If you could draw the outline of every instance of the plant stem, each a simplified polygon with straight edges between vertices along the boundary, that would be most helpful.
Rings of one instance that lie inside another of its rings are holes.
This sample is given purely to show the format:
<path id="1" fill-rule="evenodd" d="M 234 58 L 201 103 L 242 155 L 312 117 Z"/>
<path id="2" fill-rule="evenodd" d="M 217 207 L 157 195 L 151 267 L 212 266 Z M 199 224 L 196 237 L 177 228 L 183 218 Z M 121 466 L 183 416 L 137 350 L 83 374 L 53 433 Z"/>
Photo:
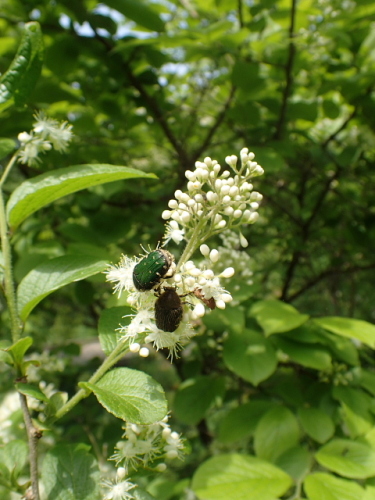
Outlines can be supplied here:
<path id="1" fill-rule="evenodd" d="M 6 180 L 8 175 L 16 160 L 18 156 L 18 152 L 15 154 L 14 154 L 4 171 L 4 172 L 0 179 L 0 188 L 1 188 Z"/>
<path id="2" fill-rule="evenodd" d="M 123 357 L 128 339 L 119 342 L 115 348 L 109 356 L 105 359 L 100 367 L 96 371 L 88 381 L 90 383 L 94 384 L 100 380 L 111 367 L 115 364 Z M 65 415 L 84 398 L 89 396 L 91 392 L 90 390 L 85 388 L 80 390 L 56 412 L 55 417 L 56 420 L 61 418 Z"/>
<path id="3" fill-rule="evenodd" d="M 15 288 L 13 277 L 11 248 L 9 240 L 5 206 L 3 194 L 1 187 L 5 179 L 6 175 L 10 171 L 10 166 L 14 163 L 16 156 L 14 156 L 8 165 L 4 173 L 0 182 L 0 236 L 2 249 L 4 260 L 4 284 L 5 294 L 10 315 L 12 340 L 16 342 L 19 338 L 22 330 L 21 321 L 18 315 Z"/>
<path id="4" fill-rule="evenodd" d="M 38 475 L 38 463 L 37 446 L 38 440 L 41 436 L 40 432 L 35 428 L 32 422 L 27 403 L 26 395 L 19 393 L 20 401 L 22 410 L 27 433 L 29 446 L 30 475 L 31 480 L 32 494 L 33 494 L 32 499 L 35 500 L 40 500 L 39 490 Z"/>
<path id="5" fill-rule="evenodd" d="M 190 257 L 194 252 L 198 246 L 198 244 L 203 243 L 203 241 L 200 241 L 200 235 L 202 227 L 207 224 L 207 221 L 203 218 L 198 224 L 193 232 L 193 233 L 181 256 L 177 265 L 176 271 L 177 273 L 180 268 Z"/>

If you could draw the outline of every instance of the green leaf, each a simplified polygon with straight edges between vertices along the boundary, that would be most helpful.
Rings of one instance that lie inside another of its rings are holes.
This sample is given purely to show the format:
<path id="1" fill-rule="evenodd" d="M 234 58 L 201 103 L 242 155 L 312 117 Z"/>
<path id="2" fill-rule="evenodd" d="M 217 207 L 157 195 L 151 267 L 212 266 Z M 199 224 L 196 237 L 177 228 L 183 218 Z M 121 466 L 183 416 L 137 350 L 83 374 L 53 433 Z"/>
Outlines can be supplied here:
<path id="1" fill-rule="evenodd" d="M 73 445 L 57 445 L 45 455 L 42 465 L 42 482 L 47 500 L 98 500 L 100 493 L 100 474 L 97 462 L 94 457 L 88 451 L 89 447 L 83 444 Z"/>
<path id="2" fill-rule="evenodd" d="M 274 461 L 287 450 L 298 444 L 299 438 L 299 428 L 297 420 L 293 413 L 289 409 L 280 406 L 269 410 L 260 420 L 256 429 L 254 439 L 254 448 L 258 457 L 268 460 L 272 462 Z"/>
<path id="3" fill-rule="evenodd" d="M 25 395 L 44 402 L 48 402 L 48 399 L 46 395 L 36 386 L 31 384 L 25 383 L 17 383 L 16 385 L 16 389 L 21 393 Z"/>
<path id="4" fill-rule="evenodd" d="M 129 324 L 131 318 L 126 316 L 132 313 L 132 308 L 125 306 L 115 307 L 103 310 L 99 320 L 98 326 L 99 338 L 101 346 L 106 355 L 108 355 L 113 351 L 122 335 L 119 331 L 117 331 L 121 324 L 123 326 Z"/>
<path id="5" fill-rule="evenodd" d="M 16 342 L 12 346 L 7 348 L 6 351 L 10 353 L 16 365 L 20 365 L 22 363 L 24 356 L 26 352 L 32 344 L 34 340 L 30 337 L 25 337 Z"/>
<path id="6" fill-rule="evenodd" d="M 228 368 L 241 377 L 255 385 L 266 379 L 275 371 L 277 364 L 277 360 L 275 352 L 269 340 L 264 338 L 261 334 L 251 330 L 245 330 L 240 334 L 231 333 L 224 345 L 223 357 L 224 361 Z"/>
<path id="7" fill-rule="evenodd" d="M 59 391 L 55 393 L 49 398 L 48 404 L 45 409 L 45 413 L 48 418 L 53 417 L 62 406 L 66 403 L 68 399 L 68 394 L 65 392 Z"/>
<path id="8" fill-rule="evenodd" d="M 134 21 L 138 24 L 152 31 L 161 32 L 165 30 L 165 26 L 164 23 L 154 10 L 140 0 L 105 0 L 105 4 L 121 13 L 126 17 Z"/>
<path id="9" fill-rule="evenodd" d="M 26 275 L 19 285 L 17 292 L 18 306 L 20 317 L 24 321 L 33 309 L 41 300 L 54 291 L 74 281 L 78 281 L 103 271 L 109 265 L 103 261 L 99 261 L 95 258 L 81 255 L 66 255 L 52 259 L 38 266 Z"/>
<path id="10" fill-rule="evenodd" d="M 335 399 L 340 402 L 342 409 L 342 417 L 350 433 L 351 437 L 356 437 L 367 433 L 372 427 L 374 423 L 374 419 L 371 411 L 373 398 L 359 388 L 354 388 L 342 386 L 333 387 L 332 394 Z"/>
<path id="11" fill-rule="evenodd" d="M 349 478 L 364 479 L 375 475 L 375 451 L 368 445 L 346 439 L 334 439 L 319 450 L 315 456 L 319 464 L 336 473 Z"/>
<path id="12" fill-rule="evenodd" d="M 302 344 L 279 336 L 273 339 L 273 343 L 276 348 L 286 354 L 290 360 L 304 366 L 318 370 L 326 370 L 331 368 L 331 357 L 327 351 L 327 350 L 322 347 Z"/>
<path id="13" fill-rule="evenodd" d="M 277 300 L 264 300 L 257 302 L 251 307 L 250 316 L 253 316 L 261 326 L 267 336 L 272 334 L 286 332 L 294 329 L 300 326 L 308 320 L 309 316 L 304 314 L 300 314 L 295 308 L 290 305 Z"/>
<path id="14" fill-rule="evenodd" d="M 22 440 L 13 440 L 0 448 L 0 462 L 6 466 L 10 473 L 13 477 L 17 478 L 21 473 L 28 460 L 28 452 L 29 454 L 28 446 L 26 442 Z M 1 471 L 0 474 L 1 477 Z"/>
<path id="15" fill-rule="evenodd" d="M 341 336 L 359 340 L 372 348 L 375 348 L 375 325 L 372 324 L 365 321 L 351 318 L 333 317 L 314 318 L 314 322 L 329 331 Z"/>
<path id="16" fill-rule="evenodd" d="M 222 398 L 225 390 L 225 382 L 224 378 L 217 378 L 206 376 L 202 376 L 192 379 L 186 380 L 179 388 L 175 395 L 174 406 L 174 412 L 176 417 L 183 422 L 192 425 L 196 424 L 204 418 L 206 412 L 214 403 L 218 398 Z"/>
<path id="17" fill-rule="evenodd" d="M 329 474 L 319 472 L 314 474 L 307 476 L 304 482 L 304 488 L 309 500 L 361 500 L 363 496 L 364 492 L 363 488 L 357 483 L 352 481 L 341 479 Z"/>
<path id="18" fill-rule="evenodd" d="M 230 410 L 220 423 L 218 439 L 223 443 L 232 443 L 244 439 L 253 434 L 260 419 L 264 414 L 267 411 L 276 405 L 271 401 L 257 400 L 253 400 L 249 402 Z"/>
<path id="19" fill-rule="evenodd" d="M 282 495 L 287 491 L 291 484 L 291 478 L 280 469 L 262 460 L 252 456 L 236 454 L 229 454 L 225 455 L 221 455 L 211 458 L 202 464 L 194 474 L 192 485 L 193 490 L 199 499 L 204 500 L 274 500 Z"/>
<path id="20" fill-rule="evenodd" d="M 157 176 L 131 168 L 105 164 L 85 164 L 59 169 L 35 177 L 24 182 L 14 190 L 7 204 L 7 214 L 9 223 L 12 228 L 15 228 L 31 214 L 54 201 L 67 195 L 89 187 L 122 179 L 139 178 L 148 178 L 153 179 Z"/>
<path id="21" fill-rule="evenodd" d="M 35 22 L 30 22 L 24 25 L 24 31 L 22 39 L 16 55 L 7 71 L 0 77 L 0 112 L 14 103 L 20 106 L 25 104 L 39 77 L 41 71 L 43 58 L 43 40 L 40 28 L 39 23 Z"/>
<path id="22" fill-rule="evenodd" d="M 305 447 L 297 446 L 289 449 L 280 456 L 276 460 L 275 464 L 283 470 L 288 474 L 295 480 L 300 482 L 306 475 L 310 470 L 313 462 L 311 454 Z"/>
<path id="23" fill-rule="evenodd" d="M 7 156 L 10 153 L 16 148 L 16 144 L 14 140 L 6 138 L 0 138 L 0 160 Z"/>
<path id="24" fill-rule="evenodd" d="M 320 443 L 324 443 L 333 436 L 335 429 L 334 423 L 331 418 L 324 412 L 317 408 L 300 408 L 298 411 L 298 416 L 300 420 L 302 426 L 304 430 L 311 438 Z"/>
<path id="25" fill-rule="evenodd" d="M 375 486 L 366 485 L 366 490 L 365 495 L 360 499 L 363 500 L 374 500 L 375 498 Z"/>
<path id="26" fill-rule="evenodd" d="M 80 386 L 91 390 L 107 411 L 122 419 L 135 424 L 151 424 L 163 419 L 167 412 L 167 404 L 163 389 L 157 382 L 148 375 L 139 371 L 127 368 L 115 368 L 104 375 L 100 381 L 95 384 L 81 382 Z"/>

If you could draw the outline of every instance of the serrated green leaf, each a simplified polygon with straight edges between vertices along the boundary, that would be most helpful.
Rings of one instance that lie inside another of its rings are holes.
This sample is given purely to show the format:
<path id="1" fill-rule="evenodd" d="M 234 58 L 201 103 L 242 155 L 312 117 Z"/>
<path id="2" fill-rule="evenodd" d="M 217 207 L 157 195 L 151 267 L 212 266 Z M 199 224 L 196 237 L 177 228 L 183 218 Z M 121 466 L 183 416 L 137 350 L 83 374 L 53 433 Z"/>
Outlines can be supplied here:
<path id="1" fill-rule="evenodd" d="M 34 22 L 25 23 L 23 36 L 16 55 L 7 71 L 0 77 L 0 110 L 4 110 L 15 102 L 18 105 L 23 105 L 33 89 L 39 77 L 41 71 L 43 58 L 43 39 L 39 23 Z"/>
<path id="2" fill-rule="evenodd" d="M 10 153 L 16 148 L 16 144 L 14 140 L 6 138 L 0 138 L 0 160 L 2 159 Z"/>
<path id="3" fill-rule="evenodd" d="M 317 408 L 299 408 L 298 412 L 298 416 L 300 420 L 302 426 L 304 430 L 311 438 L 320 443 L 324 443 L 333 436 L 335 429 L 333 421 L 326 413 Z"/>
<path id="4" fill-rule="evenodd" d="M 357 483 L 349 480 L 341 479 L 329 474 L 320 472 L 307 476 L 304 482 L 304 488 L 309 500 L 361 500 L 363 496 L 364 492 L 363 488 Z"/>
<path id="5" fill-rule="evenodd" d="M 129 324 L 131 318 L 126 316 L 132 314 L 132 308 L 126 306 L 116 307 L 103 310 L 99 320 L 98 326 L 99 338 L 101 346 L 106 355 L 108 355 L 113 351 L 122 335 L 118 330 L 119 327 Z"/>
<path id="6" fill-rule="evenodd" d="M 277 364 L 277 360 L 275 352 L 269 340 L 264 338 L 261 334 L 251 330 L 244 330 L 243 333 L 237 334 L 231 332 L 224 345 L 223 357 L 224 361 L 228 368 L 241 377 L 255 385 L 266 379 L 275 371 Z"/>
<path id="7" fill-rule="evenodd" d="M 336 473 L 348 478 L 364 479 L 375 475 L 375 451 L 368 445 L 346 439 L 334 439 L 319 450 L 315 456 L 319 464 Z"/>
<path id="8" fill-rule="evenodd" d="M 337 317 L 324 317 L 322 318 L 315 318 L 314 322 L 330 332 L 346 337 L 359 340 L 372 348 L 375 348 L 375 325 L 372 324 L 365 321 L 351 318 Z"/>
<path id="9" fill-rule="evenodd" d="M 300 326 L 308 320 L 309 316 L 304 314 L 300 314 L 295 308 L 290 305 L 277 300 L 264 300 L 257 302 L 251 307 L 250 314 L 255 318 L 262 328 L 267 336 L 278 333 L 286 332 L 294 329 Z"/>
<path id="10" fill-rule="evenodd" d="M 47 397 L 37 386 L 27 383 L 17 383 L 16 385 L 16 389 L 21 393 L 25 395 L 44 402 L 48 402 L 48 398 Z"/>
<path id="11" fill-rule="evenodd" d="M 289 409 L 280 406 L 269 410 L 260 420 L 255 431 L 254 440 L 254 448 L 258 457 L 271 461 L 274 461 L 287 450 L 298 444 L 299 438 L 299 428 L 297 420 L 293 413 Z"/>
<path id="12" fill-rule="evenodd" d="M 26 352 L 32 344 L 33 343 L 33 339 L 32 338 L 27 336 L 19 340 L 11 346 L 6 349 L 6 351 L 10 353 L 15 363 L 18 365 L 21 363 Z"/>
<path id="13" fill-rule="evenodd" d="M 232 443 L 244 439 L 253 434 L 260 419 L 263 415 L 276 404 L 271 401 L 253 400 L 229 411 L 220 423 L 218 439 L 223 443 Z"/>
<path id="14" fill-rule="evenodd" d="M 81 255 L 66 255 L 52 259 L 38 266 L 26 275 L 19 285 L 17 291 L 18 308 L 21 319 L 24 321 L 33 309 L 41 300 L 54 291 L 74 281 L 81 280 L 105 270 L 108 265 L 106 262 L 94 258 Z"/>
<path id="15" fill-rule="evenodd" d="M 165 30 L 165 26 L 163 21 L 156 13 L 156 12 L 141 0 L 105 0 L 105 4 L 114 9 L 122 13 L 125 17 L 134 21 L 138 24 L 152 31 L 161 32 Z"/>
<path id="16" fill-rule="evenodd" d="M 122 419 L 135 424 L 151 424 L 164 418 L 167 412 L 167 404 L 163 389 L 157 382 L 148 375 L 139 371 L 127 368 L 115 368 L 104 375 L 104 376 L 97 384 L 85 383 L 80 383 L 80 386 L 90 389 L 95 395 L 100 403 L 105 407 L 107 411 Z"/>
<path id="17" fill-rule="evenodd" d="M 42 483 L 44 488 L 46 500 L 98 500 L 100 497 L 100 472 L 95 457 L 88 452 L 89 447 L 83 444 L 75 445 L 58 445 L 48 452 L 43 460 L 42 467 Z"/>
<path id="18" fill-rule="evenodd" d="M 52 202 L 67 195 L 89 187 L 122 179 L 139 178 L 157 178 L 152 174 L 148 174 L 132 168 L 105 164 L 85 164 L 59 169 L 35 177 L 24 182 L 14 190 L 7 204 L 7 215 L 9 223 L 12 228 L 16 227 L 31 214 Z"/>
<path id="19" fill-rule="evenodd" d="M 285 472 L 269 463 L 253 456 L 236 454 L 227 454 L 218 456 L 211 458 L 202 464 L 195 473 L 193 478 L 192 489 L 200 500 L 274 500 L 284 494 L 291 485 L 291 479 Z"/>
<path id="20" fill-rule="evenodd" d="M 217 398 L 222 398 L 225 390 L 225 380 L 220 377 L 201 376 L 186 381 L 181 385 L 176 394 L 174 401 L 174 412 L 177 418 L 183 422 L 193 425 L 196 424 L 204 418 L 206 411 L 210 408 Z"/>

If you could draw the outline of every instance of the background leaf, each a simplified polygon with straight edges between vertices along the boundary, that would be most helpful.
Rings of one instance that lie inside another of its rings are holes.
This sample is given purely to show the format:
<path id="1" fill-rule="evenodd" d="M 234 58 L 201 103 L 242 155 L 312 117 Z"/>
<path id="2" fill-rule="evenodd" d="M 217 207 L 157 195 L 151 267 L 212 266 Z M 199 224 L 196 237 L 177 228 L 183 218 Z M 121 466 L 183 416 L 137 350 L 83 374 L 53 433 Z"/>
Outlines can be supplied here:
<path id="1" fill-rule="evenodd" d="M 276 300 L 267 300 L 263 301 L 260 301 L 251 306 L 250 315 L 255 318 L 262 328 L 267 336 L 272 334 L 286 332 L 298 327 L 305 323 L 308 320 L 309 316 L 305 314 L 301 314 L 292 306 Z"/>
<path id="2" fill-rule="evenodd" d="M 104 164 L 100 165 L 79 165 L 55 170 L 51 173 L 42 174 L 22 183 L 12 194 L 7 204 L 7 212 L 9 223 L 14 229 L 17 226 L 30 215 L 44 206 L 68 194 L 96 185 L 123 179 L 142 177 L 155 178 L 154 174 L 147 174 L 131 168 Z"/>

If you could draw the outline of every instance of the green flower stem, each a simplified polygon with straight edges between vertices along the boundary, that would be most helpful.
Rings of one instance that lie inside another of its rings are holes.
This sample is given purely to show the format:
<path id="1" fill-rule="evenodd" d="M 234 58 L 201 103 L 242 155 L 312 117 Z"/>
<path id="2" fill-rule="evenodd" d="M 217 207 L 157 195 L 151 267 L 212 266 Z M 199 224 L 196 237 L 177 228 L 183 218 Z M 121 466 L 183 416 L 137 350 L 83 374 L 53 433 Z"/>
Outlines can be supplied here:
<path id="1" fill-rule="evenodd" d="M 125 350 L 129 341 L 127 340 L 120 341 L 110 355 L 105 359 L 100 367 L 96 371 L 88 381 L 90 383 L 94 384 L 100 380 L 111 367 L 115 364 L 122 358 L 126 351 Z M 84 398 L 89 396 L 91 392 L 86 388 L 80 390 L 56 412 L 55 417 L 55 421 L 61 418 L 65 415 Z"/>
<path id="2" fill-rule="evenodd" d="M 191 256 L 196 250 L 203 242 L 201 238 L 201 231 L 207 224 L 206 218 L 202 218 L 198 224 L 195 228 L 191 237 L 189 240 L 177 265 L 176 271 L 177 273 L 180 268 Z M 204 239 L 206 240 L 210 235 L 210 234 Z"/>
<path id="3" fill-rule="evenodd" d="M 1 188 L 6 180 L 9 173 L 14 164 L 18 157 L 18 150 L 17 153 L 15 153 L 9 162 L 6 168 L 5 169 L 3 174 L 0 179 L 0 188 Z"/>
<path id="4" fill-rule="evenodd" d="M 22 329 L 22 324 L 18 314 L 15 287 L 13 277 L 12 260 L 11 249 L 8 234 L 8 229 L 4 199 L 1 187 L 6 172 L 9 171 L 9 165 L 13 162 L 15 157 L 13 157 L 2 177 L 0 184 L 0 234 L 1 244 L 4 260 L 4 285 L 5 293 L 10 315 L 12 339 L 15 343 L 20 337 Z"/>

